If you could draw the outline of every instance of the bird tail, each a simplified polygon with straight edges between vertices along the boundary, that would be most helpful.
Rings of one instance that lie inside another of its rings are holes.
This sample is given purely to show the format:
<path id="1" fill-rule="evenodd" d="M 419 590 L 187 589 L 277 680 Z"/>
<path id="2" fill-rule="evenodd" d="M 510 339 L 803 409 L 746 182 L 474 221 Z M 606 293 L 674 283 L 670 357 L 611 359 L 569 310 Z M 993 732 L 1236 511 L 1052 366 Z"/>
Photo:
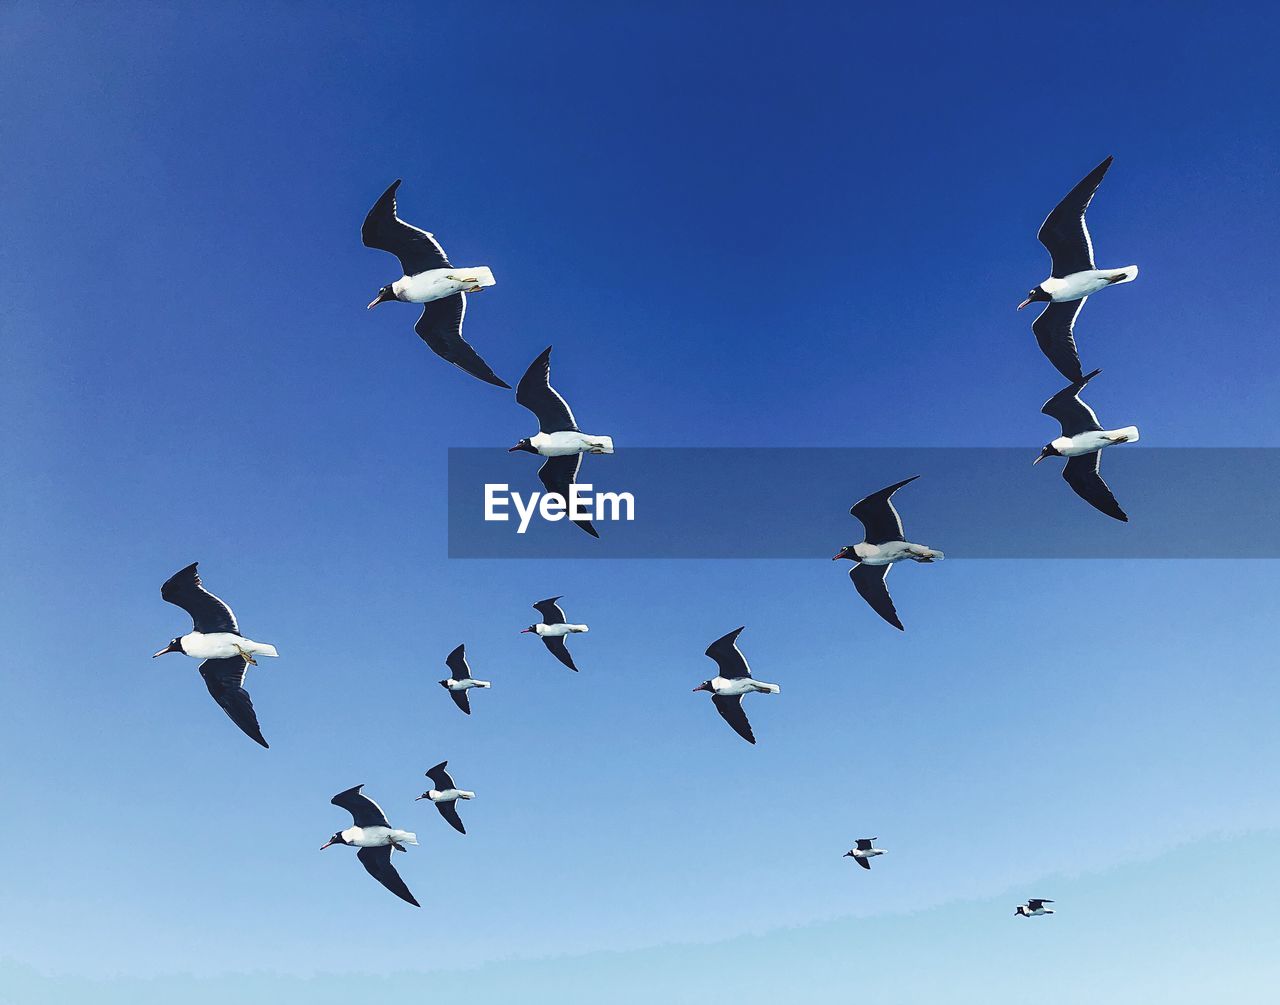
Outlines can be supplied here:
<path id="1" fill-rule="evenodd" d="M 1112 437 L 1118 442 L 1137 442 L 1139 439 L 1139 430 L 1135 425 L 1116 430 L 1111 433 Z"/>
<path id="2" fill-rule="evenodd" d="M 1134 281 L 1138 277 L 1139 270 L 1136 265 L 1129 265 L 1120 270 L 1121 276 L 1111 281 L 1113 285 L 1123 284 Z"/>
<path id="3" fill-rule="evenodd" d="M 273 645 L 267 644 L 257 643 L 252 650 L 252 654 L 268 657 L 278 657 L 278 653 L 276 649 Z"/>
<path id="4" fill-rule="evenodd" d="M 419 844 L 415 832 L 405 832 L 399 836 L 399 841 L 402 843 L 415 846 Z"/>
<path id="5" fill-rule="evenodd" d="M 587 633 L 590 628 L 586 625 L 580 625 L 575 624 L 567 626 L 572 633 Z"/>
<path id="6" fill-rule="evenodd" d="M 766 683 L 761 682 L 757 686 L 766 693 L 773 694 L 780 694 L 780 686 L 776 684 Z"/>
<path id="7" fill-rule="evenodd" d="M 484 266 L 466 270 L 469 277 L 473 277 L 477 285 L 484 287 L 490 287 L 496 285 L 496 281 L 490 269 Z"/>
<path id="8" fill-rule="evenodd" d="M 485 681 L 480 681 L 478 680 L 474 682 L 478 688 L 487 688 L 491 687 L 491 682 Z"/>
<path id="9" fill-rule="evenodd" d="M 458 790 L 458 796 L 460 799 L 469 800 L 474 798 L 476 794 L 472 791 L 464 790 Z"/>
<path id="10" fill-rule="evenodd" d="M 598 436 L 593 438 L 593 448 L 604 454 L 610 454 L 614 453 L 614 447 L 612 437 L 608 436 Z"/>

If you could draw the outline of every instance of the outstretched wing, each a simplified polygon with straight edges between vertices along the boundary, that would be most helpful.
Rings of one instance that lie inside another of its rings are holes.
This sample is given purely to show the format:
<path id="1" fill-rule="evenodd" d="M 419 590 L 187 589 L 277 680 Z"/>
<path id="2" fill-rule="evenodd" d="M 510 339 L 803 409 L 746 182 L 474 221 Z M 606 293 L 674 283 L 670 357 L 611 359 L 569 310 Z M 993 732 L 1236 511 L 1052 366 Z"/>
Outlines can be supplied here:
<path id="1" fill-rule="evenodd" d="M 547 491 L 561 496 L 569 504 L 571 487 L 575 483 L 582 457 L 581 453 L 549 457 L 539 469 L 538 476 Z M 587 520 L 572 520 L 570 521 L 595 538 L 600 538 L 598 533 L 591 522 Z"/>
<path id="2" fill-rule="evenodd" d="M 429 769 L 425 774 L 432 782 L 435 788 L 441 791 L 457 788 L 447 769 L 447 760 Z"/>
<path id="3" fill-rule="evenodd" d="M 756 742 L 753 732 L 741 703 L 741 696 L 713 695 L 712 700 L 715 707 L 719 714 L 733 729 L 740 736 L 752 745 Z"/>
<path id="4" fill-rule="evenodd" d="M 549 383 L 550 356 L 552 347 L 548 346 L 530 365 L 518 384 L 516 390 L 516 401 L 532 412 L 538 418 L 540 431 L 546 433 L 561 431 L 578 431 L 576 421 L 567 403 Z"/>
<path id="5" fill-rule="evenodd" d="M 744 656 L 736 645 L 736 639 L 745 626 L 743 626 L 714 641 L 705 651 L 705 655 L 713 659 L 717 664 L 720 676 L 726 679 L 751 678 L 749 666 Z"/>
<path id="6" fill-rule="evenodd" d="M 1100 369 L 1096 369 L 1058 392 L 1045 402 L 1041 409 L 1042 413 L 1055 419 L 1060 423 L 1063 437 L 1072 437 L 1087 431 L 1096 431 L 1102 428 L 1093 410 L 1079 398 L 1079 393 L 1089 381 L 1100 373 Z"/>
<path id="7" fill-rule="evenodd" d="M 446 666 L 450 669 L 452 679 L 462 681 L 471 677 L 465 654 L 465 644 L 461 644 L 452 651 L 446 658 Z"/>
<path id="8" fill-rule="evenodd" d="M 390 252 L 399 259 L 405 275 L 410 276 L 433 269 L 452 267 L 446 254 L 431 234 L 400 220 L 396 214 L 396 192 L 402 180 L 396 180 L 382 195 L 368 213 L 361 230 L 362 243 L 367 247 Z"/>
<path id="9" fill-rule="evenodd" d="M 509 385 L 495 374 L 485 361 L 462 336 L 462 326 L 466 308 L 466 293 L 459 292 L 450 296 L 427 302 L 414 329 L 425 343 L 438 355 L 474 377 L 496 386 L 509 389 Z"/>
<path id="10" fill-rule="evenodd" d="M 245 734 L 265 748 L 270 746 L 262 735 L 249 693 L 242 687 L 248 662 L 244 657 L 238 655 L 233 657 L 205 660 L 199 668 L 209 693 L 230 718 Z"/>
<path id="11" fill-rule="evenodd" d="M 1085 221 L 1085 212 L 1113 158 L 1108 156 L 1073 188 L 1046 218 L 1038 233 L 1038 239 L 1052 256 L 1052 276 L 1059 278 L 1095 268 L 1091 240 Z"/>
<path id="12" fill-rule="evenodd" d="M 891 497 L 899 489 L 920 476 L 916 475 L 887 487 L 864 498 L 851 507 L 850 513 L 864 525 L 866 541 L 871 544 L 880 544 L 890 541 L 900 541 L 905 539 L 901 518 L 892 504 Z"/>
<path id="13" fill-rule="evenodd" d="M 876 613 L 889 623 L 900 630 L 904 629 L 887 588 L 886 579 L 891 565 L 875 566 L 860 564 L 850 570 L 850 577 L 857 591 Z"/>
<path id="14" fill-rule="evenodd" d="M 1075 493 L 1099 511 L 1119 521 L 1125 522 L 1129 519 L 1100 475 L 1100 450 L 1089 454 L 1072 457 L 1067 460 L 1063 470 L 1063 477 L 1071 487 Z"/>
<path id="15" fill-rule="evenodd" d="M 542 623 L 548 625 L 563 624 L 566 620 L 564 613 L 557 602 L 563 596 L 558 596 L 539 601 L 532 606 L 538 611 L 542 618 Z"/>
<path id="16" fill-rule="evenodd" d="M 181 608 L 193 618 L 194 630 L 205 634 L 221 632 L 239 634 L 237 622 L 233 613 L 227 604 L 204 589 L 197 571 L 198 563 L 192 563 L 169 578 L 161 587 L 162 599 Z"/>
<path id="17" fill-rule="evenodd" d="M 460 691 L 450 690 L 449 693 L 455 703 L 465 714 L 470 715 L 471 713 L 469 702 L 468 691 L 464 690 Z"/>
<path id="18" fill-rule="evenodd" d="M 873 844 L 874 838 L 872 839 L 857 839 L 856 844 L 856 849 L 864 851 L 871 850 Z"/>
<path id="19" fill-rule="evenodd" d="M 357 856 L 367 872 L 388 890 L 401 899 L 415 906 L 420 906 L 391 862 L 393 849 L 391 844 L 379 847 L 364 847 L 359 849 Z"/>
<path id="20" fill-rule="evenodd" d="M 1073 381 L 1083 380 L 1081 366 L 1072 330 L 1076 319 L 1087 297 L 1079 300 L 1049 303 L 1032 324 L 1032 329 L 1042 352 L 1057 370 L 1067 379 Z"/>
<path id="21" fill-rule="evenodd" d="M 871 868 L 870 859 L 863 857 L 855 857 L 855 861 L 863 868 L 869 871 Z"/>
<path id="22" fill-rule="evenodd" d="M 578 670 L 566 645 L 564 637 L 542 637 L 542 641 L 546 647 L 563 665 L 576 672 Z"/>
<path id="23" fill-rule="evenodd" d="M 346 810 L 352 815 L 354 825 L 361 828 L 378 826 L 390 827 L 388 819 L 378 804 L 361 792 L 362 784 L 335 795 L 330 803 Z"/>
<path id="24" fill-rule="evenodd" d="M 449 802 L 438 802 L 435 805 L 441 816 L 456 830 L 460 833 L 465 834 L 466 832 L 456 807 L 456 802 L 451 801 Z"/>
<path id="25" fill-rule="evenodd" d="M 1034 898 L 1028 900 L 1028 908 L 1033 911 L 1041 908 L 1046 904 L 1053 903 L 1053 900 Z"/>

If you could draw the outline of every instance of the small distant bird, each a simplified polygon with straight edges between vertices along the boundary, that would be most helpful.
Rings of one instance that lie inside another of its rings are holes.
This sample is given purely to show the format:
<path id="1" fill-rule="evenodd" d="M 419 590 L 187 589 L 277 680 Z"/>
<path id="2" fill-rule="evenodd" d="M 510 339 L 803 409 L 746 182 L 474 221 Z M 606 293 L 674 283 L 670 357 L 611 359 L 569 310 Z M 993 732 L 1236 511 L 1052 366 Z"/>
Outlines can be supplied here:
<path id="1" fill-rule="evenodd" d="M 275 646 L 249 640 L 240 634 L 235 616 L 227 604 L 204 589 L 197 571 L 198 563 L 193 563 L 174 574 L 161 586 L 162 599 L 183 609 L 193 620 L 193 631 L 170 641 L 167 647 L 154 654 L 153 658 L 169 653 L 180 653 L 202 660 L 199 671 L 211 696 L 242 731 L 265 748 L 269 746 L 263 737 L 249 694 L 243 687 L 247 664 L 256 664 L 255 656 L 279 657 Z"/>
<path id="2" fill-rule="evenodd" d="M 392 850 L 406 851 L 406 845 L 418 845 L 416 834 L 391 827 L 383 810 L 370 798 L 361 792 L 361 784 L 335 795 L 330 803 L 351 812 L 354 825 L 333 835 L 321 850 L 336 844 L 358 847 L 357 857 L 368 873 L 392 893 L 414 906 L 420 906 L 392 864 Z"/>
<path id="3" fill-rule="evenodd" d="M 852 857 L 863 868 L 867 870 L 871 868 L 870 859 L 876 856 L 883 855 L 886 850 L 873 847 L 873 842 L 879 839 L 872 836 L 872 838 L 860 838 L 856 840 L 855 848 L 845 853 L 844 857 Z"/>
<path id="4" fill-rule="evenodd" d="M 511 387 L 498 377 L 462 336 L 467 293 L 476 293 L 496 283 L 488 267 L 454 268 L 433 235 L 400 220 L 396 214 L 396 192 L 402 180 L 396 180 L 383 194 L 368 213 L 361 230 L 363 245 L 392 253 L 400 260 L 404 275 L 391 284 L 382 287 L 368 308 L 393 300 L 425 305 L 414 329 L 433 352 L 480 380 L 505 388 Z"/>
<path id="5" fill-rule="evenodd" d="M 432 802 L 445 820 L 460 833 L 466 833 L 455 804 L 457 800 L 469 800 L 474 798 L 475 792 L 459 789 L 446 769 L 448 763 L 446 759 L 430 769 L 424 774 L 432 780 L 433 787 L 415 800 L 427 799 Z"/>
<path id="6" fill-rule="evenodd" d="M 1099 511 L 1120 521 L 1128 522 L 1127 516 L 1100 475 L 1100 451 L 1107 446 L 1139 441 L 1139 429 L 1134 425 L 1115 430 L 1104 430 L 1092 409 L 1079 398 L 1080 392 L 1089 381 L 1102 371 L 1096 369 L 1055 394 L 1041 408 L 1042 413 L 1056 419 L 1061 425 L 1062 435 L 1045 446 L 1032 465 L 1048 457 L 1061 456 L 1068 458 L 1063 470 L 1063 477 L 1075 493 Z"/>
<path id="7" fill-rule="evenodd" d="M 742 696 L 754 692 L 772 694 L 780 694 L 780 685 L 753 680 L 747 661 L 736 645 L 736 638 L 745 629 L 745 625 L 713 641 L 704 654 L 714 660 L 718 668 L 717 675 L 694 688 L 694 692 L 711 691 L 713 704 L 720 715 L 738 735 L 753 745 L 756 741 L 751 726 L 742 707 Z"/>
<path id="8" fill-rule="evenodd" d="M 569 624 L 557 601 L 563 597 L 557 596 L 540 601 L 532 606 L 542 615 L 542 621 L 522 630 L 520 634 L 533 633 L 540 638 L 546 647 L 560 662 L 571 670 L 578 671 L 568 650 L 565 641 L 565 635 L 576 633 L 586 633 L 590 629 L 584 624 Z"/>
<path id="9" fill-rule="evenodd" d="M 891 497 L 897 490 L 915 480 L 917 475 L 887 487 L 862 499 L 851 508 L 850 513 L 865 526 L 865 539 L 863 543 L 843 547 L 832 560 L 848 559 L 857 563 L 850 571 L 850 577 L 857 591 L 884 620 L 900 630 L 904 630 L 884 581 L 892 564 L 904 560 L 927 564 L 945 558 L 943 552 L 905 541 L 901 518 L 892 504 Z"/>
<path id="10" fill-rule="evenodd" d="M 450 677 L 437 683 L 447 689 L 456 705 L 466 714 L 470 715 L 469 697 L 467 691 L 474 688 L 491 688 L 491 682 L 472 678 L 465 656 L 465 645 L 459 645 L 446 657 L 446 664 L 451 671 Z"/>
<path id="11" fill-rule="evenodd" d="M 538 470 L 538 475 L 546 490 L 569 500 L 571 487 L 575 483 L 583 453 L 612 454 L 614 450 L 612 437 L 591 435 L 581 432 L 569 407 L 563 398 L 549 383 L 550 357 L 552 347 L 548 346 L 529 366 L 516 388 L 516 401 L 534 414 L 539 423 L 539 434 L 519 440 L 508 452 L 525 451 L 549 458 Z M 595 538 L 600 536 L 590 522 L 585 520 L 572 520 L 576 525 Z"/>
<path id="12" fill-rule="evenodd" d="M 1076 318 L 1087 296 L 1107 287 L 1133 281 L 1138 276 L 1138 266 L 1132 265 L 1119 269 L 1099 269 L 1095 267 L 1092 243 L 1085 221 L 1085 211 L 1113 159 L 1109 156 L 1074 187 L 1045 220 L 1038 233 L 1039 242 L 1051 253 L 1052 275 L 1030 291 L 1018 311 L 1034 302 L 1048 302 L 1047 306 L 1031 326 L 1042 352 L 1067 380 L 1080 380 L 1083 375 L 1072 331 Z"/>
<path id="13" fill-rule="evenodd" d="M 1015 907 L 1015 916 L 1031 917 L 1054 914 L 1055 910 L 1044 907 L 1045 904 L 1053 903 L 1052 900 L 1040 898 L 1033 898 L 1026 903 Z"/>

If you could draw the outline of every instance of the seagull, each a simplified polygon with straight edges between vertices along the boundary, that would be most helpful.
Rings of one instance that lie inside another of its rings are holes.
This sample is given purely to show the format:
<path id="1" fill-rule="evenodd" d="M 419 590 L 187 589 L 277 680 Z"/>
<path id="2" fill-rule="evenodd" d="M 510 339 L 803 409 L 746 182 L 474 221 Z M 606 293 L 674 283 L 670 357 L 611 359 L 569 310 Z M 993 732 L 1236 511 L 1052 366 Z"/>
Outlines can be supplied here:
<path id="1" fill-rule="evenodd" d="M 361 230 L 363 245 L 392 253 L 400 260 L 404 275 L 393 283 L 382 287 L 367 309 L 392 300 L 424 304 L 423 311 L 414 330 L 436 354 L 478 379 L 503 388 L 510 388 L 461 336 L 467 295 L 496 284 L 488 267 L 454 268 L 433 235 L 400 220 L 396 214 L 396 192 L 402 180 L 396 180 L 382 195 L 368 213 Z"/>
<path id="2" fill-rule="evenodd" d="M 1034 302 L 1048 302 L 1047 306 L 1031 326 L 1042 352 L 1067 380 L 1081 380 L 1081 368 L 1073 333 L 1075 320 L 1087 296 L 1109 286 L 1131 282 L 1138 276 L 1138 266 L 1132 265 L 1119 269 L 1099 269 L 1095 267 L 1092 243 L 1085 221 L 1085 212 L 1098 186 L 1114 159 L 1110 155 L 1070 191 L 1045 220 L 1038 233 L 1038 239 L 1052 257 L 1052 275 L 1030 291 L 1018 311 Z"/>
<path id="3" fill-rule="evenodd" d="M 537 416 L 540 431 L 537 435 L 519 440 L 508 452 L 525 451 L 549 458 L 538 471 L 538 476 L 548 492 L 558 494 L 568 502 L 579 469 L 583 453 L 612 454 L 614 450 L 612 437 L 588 435 L 581 432 L 568 405 L 560 394 L 550 386 L 549 376 L 552 347 L 548 346 L 531 364 L 516 386 L 516 401 Z M 572 520 L 576 525 L 595 538 L 600 536 L 588 520 Z"/>
<path id="4" fill-rule="evenodd" d="M 901 519 L 891 502 L 892 494 L 916 479 L 918 475 L 887 487 L 862 499 L 851 508 L 850 513 L 864 524 L 866 541 L 856 545 L 845 546 L 832 560 L 848 559 L 858 563 L 850 572 L 850 577 L 856 589 L 878 615 L 899 630 L 904 630 L 886 586 L 886 578 L 891 564 L 907 559 L 926 564 L 945 558 L 943 552 L 905 541 Z"/>
<path id="5" fill-rule="evenodd" d="M 1032 465 L 1050 456 L 1062 456 L 1068 458 L 1063 470 L 1063 477 L 1077 495 L 1101 512 L 1122 522 L 1127 522 L 1128 518 L 1100 475 L 1100 452 L 1106 446 L 1139 441 L 1139 431 L 1135 425 L 1115 430 L 1103 430 L 1092 409 L 1079 398 L 1080 392 L 1089 381 L 1102 371 L 1097 369 L 1054 394 L 1042 407 L 1042 413 L 1056 419 L 1061 425 L 1062 435 L 1045 446 Z"/>
<path id="6" fill-rule="evenodd" d="M 474 688 L 491 688 L 491 682 L 472 678 L 465 656 L 465 645 L 460 645 L 446 657 L 446 664 L 451 671 L 450 677 L 437 683 L 447 689 L 455 704 L 466 714 L 470 715 L 470 708 L 468 690 Z"/>
<path id="7" fill-rule="evenodd" d="M 433 787 L 415 800 L 428 799 L 434 804 L 441 815 L 454 829 L 463 834 L 467 833 L 455 806 L 457 799 L 469 800 L 474 798 L 475 792 L 458 789 L 446 768 L 447 760 L 434 766 L 425 773 L 432 781 Z"/>
<path id="8" fill-rule="evenodd" d="M 557 602 L 561 597 L 557 596 L 540 601 L 532 606 L 542 615 L 542 622 L 530 626 L 522 630 L 521 634 L 534 633 L 541 639 L 548 650 L 563 664 L 571 670 L 578 671 L 567 648 L 564 636 L 574 633 L 586 633 L 589 629 L 587 625 L 566 623 L 565 615 Z"/>
<path id="9" fill-rule="evenodd" d="M 867 870 L 871 869 L 870 858 L 885 854 L 885 849 L 874 848 L 873 843 L 878 838 L 860 838 L 856 840 L 855 848 L 847 852 L 843 857 L 852 857 L 863 868 Z"/>
<path id="10" fill-rule="evenodd" d="M 1054 909 L 1044 908 L 1045 904 L 1053 903 L 1052 900 L 1040 898 L 1032 898 L 1026 904 L 1018 905 L 1015 909 L 1015 916 L 1031 917 L 1036 916 L 1050 915 L 1055 913 Z"/>
<path id="11" fill-rule="evenodd" d="M 204 589 L 197 571 L 198 563 L 192 563 L 169 578 L 161 587 L 162 599 L 183 609 L 193 618 L 193 631 L 170 641 L 167 647 L 154 654 L 153 658 L 169 653 L 181 653 L 203 661 L 198 669 L 211 696 L 242 731 L 265 748 L 269 745 L 262 735 L 250 697 L 243 687 L 247 664 L 257 665 L 254 656 L 279 657 L 275 646 L 250 640 L 240 634 L 235 616 L 227 604 Z"/>
<path id="12" fill-rule="evenodd" d="M 754 692 L 773 694 L 780 694 L 780 685 L 753 680 L 747 661 L 736 645 L 736 638 L 744 629 L 744 625 L 714 641 L 705 651 L 705 655 L 714 660 L 718 668 L 718 674 L 692 690 L 696 692 L 705 690 L 712 693 L 713 704 L 720 715 L 738 735 L 751 744 L 756 742 L 751 726 L 742 707 L 742 695 Z"/>
<path id="13" fill-rule="evenodd" d="M 354 825 L 333 835 L 320 850 L 338 844 L 358 847 L 357 857 L 368 873 L 392 893 L 414 906 L 420 906 L 392 864 L 392 850 L 406 851 L 405 845 L 418 845 L 415 833 L 390 827 L 385 814 L 378 804 L 361 792 L 361 784 L 335 795 L 330 803 L 351 812 Z"/>

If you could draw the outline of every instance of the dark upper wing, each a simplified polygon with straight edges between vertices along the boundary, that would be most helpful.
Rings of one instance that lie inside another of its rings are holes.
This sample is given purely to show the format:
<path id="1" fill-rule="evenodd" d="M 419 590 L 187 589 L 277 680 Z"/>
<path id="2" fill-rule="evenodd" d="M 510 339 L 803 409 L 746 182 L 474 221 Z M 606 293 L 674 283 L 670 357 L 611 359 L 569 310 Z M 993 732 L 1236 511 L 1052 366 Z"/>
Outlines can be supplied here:
<path id="1" fill-rule="evenodd" d="M 716 662 L 721 677 L 728 679 L 749 678 L 751 674 L 746 659 L 736 646 L 736 639 L 745 626 L 743 626 L 727 634 L 714 642 L 706 649 L 705 654 Z"/>
<path id="2" fill-rule="evenodd" d="M 712 695 L 712 702 L 721 716 L 734 730 L 741 737 L 753 745 L 756 741 L 749 722 L 742 707 L 740 696 Z"/>
<path id="3" fill-rule="evenodd" d="M 1042 907 L 1048 903 L 1053 903 L 1053 900 L 1033 898 L 1028 900 L 1028 907 L 1033 911 Z"/>
<path id="4" fill-rule="evenodd" d="M 430 778 L 435 788 L 442 791 L 450 789 L 456 788 L 455 783 L 446 769 L 447 764 L 447 760 L 434 766 L 425 773 L 428 778 Z"/>
<path id="5" fill-rule="evenodd" d="M 855 857 L 855 861 L 862 867 L 867 870 L 871 869 L 870 859 L 863 857 L 864 858 Z"/>
<path id="6" fill-rule="evenodd" d="M 456 802 L 439 802 L 435 804 L 442 817 L 456 830 L 462 834 L 466 833 L 465 828 L 461 820 L 456 807 Z"/>
<path id="7" fill-rule="evenodd" d="M 1073 333 L 1074 322 L 1087 297 L 1077 301 L 1050 302 L 1031 325 L 1042 352 L 1059 372 L 1070 381 L 1083 381 L 1081 366 Z"/>
<path id="8" fill-rule="evenodd" d="M 509 389 L 510 385 L 497 376 L 483 359 L 462 336 L 462 325 L 466 307 L 466 295 L 460 292 L 450 296 L 427 302 L 419 319 L 415 326 L 415 330 L 432 351 L 474 377 L 496 386 Z"/>
<path id="9" fill-rule="evenodd" d="M 200 665 L 199 670 L 210 694 L 237 726 L 247 735 L 265 748 L 270 746 L 264 739 L 249 695 L 242 686 L 248 661 L 239 655 L 227 658 L 206 660 Z"/>
<path id="10" fill-rule="evenodd" d="M 891 565 L 875 566 L 860 564 L 850 570 L 850 577 L 857 591 L 876 613 L 889 623 L 900 630 L 905 630 L 898 616 L 885 581 Z"/>
<path id="11" fill-rule="evenodd" d="M 1090 454 L 1068 458 L 1063 470 L 1063 477 L 1075 492 L 1079 496 L 1101 512 L 1119 521 L 1127 522 L 1128 518 L 1099 474 L 1101 451 L 1096 451 Z"/>
<path id="12" fill-rule="evenodd" d="M 394 254 L 400 261 L 405 275 L 410 276 L 433 269 L 450 267 L 451 263 L 432 235 L 399 219 L 396 214 L 396 191 L 402 180 L 396 180 L 383 194 L 368 213 L 361 230 L 362 241 L 365 246 Z"/>
<path id="13" fill-rule="evenodd" d="M 392 864 L 391 860 L 393 849 L 391 845 L 377 847 L 366 847 L 358 849 L 357 856 L 366 871 L 387 889 L 401 899 L 415 906 L 420 906 Z"/>
<path id="14" fill-rule="evenodd" d="M 540 480 L 546 489 L 563 497 L 568 505 L 571 487 L 575 482 L 582 458 L 581 454 L 548 457 L 539 469 L 538 474 Z M 587 520 L 572 520 L 570 521 L 595 538 L 600 538 L 598 533 L 591 522 Z"/>
<path id="15" fill-rule="evenodd" d="M 904 533 L 900 517 L 891 502 L 891 496 L 899 489 L 919 477 L 918 475 L 887 487 L 866 497 L 853 505 L 850 511 L 851 515 L 860 520 L 864 524 L 866 541 L 871 544 L 880 544 L 890 541 L 904 540 Z"/>
<path id="16" fill-rule="evenodd" d="M 1038 239 L 1050 253 L 1053 265 L 1052 275 L 1058 278 L 1094 268 L 1093 249 L 1085 221 L 1085 212 L 1099 184 L 1114 159 L 1109 156 L 1078 183 L 1046 218 L 1038 233 Z"/>
<path id="17" fill-rule="evenodd" d="M 548 346 L 531 364 L 518 383 L 516 390 L 516 401 L 531 411 L 538 418 L 540 431 L 546 433 L 561 431 L 578 431 L 576 421 L 568 405 L 549 383 L 550 355 L 552 347 Z"/>
<path id="18" fill-rule="evenodd" d="M 192 563 L 169 578 L 161 587 L 162 599 L 183 609 L 192 617 L 195 630 L 204 634 L 220 632 L 239 634 L 236 618 L 227 604 L 204 589 L 197 571 L 197 563 Z"/>
<path id="19" fill-rule="evenodd" d="M 1054 418 L 1060 423 L 1063 436 L 1070 437 L 1088 431 L 1096 431 L 1102 429 L 1093 410 L 1079 398 L 1079 393 L 1090 380 L 1101 372 L 1098 368 L 1054 394 L 1042 407 L 1042 413 Z"/>
<path id="20" fill-rule="evenodd" d="M 446 666 L 450 669 L 452 679 L 457 680 L 470 679 L 470 672 L 465 656 L 465 644 L 461 644 L 446 657 Z"/>
<path id="21" fill-rule="evenodd" d="M 558 596 L 539 601 L 532 606 L 538 611 L 542 618 L 542 623 L 549 625 L 562 624 L 567 620 L 562 610 L 558 605 L 557 601 L 563 597 Z"/>
<path id="22" fill-rule="evenodd" d="M 362 828 L 377 826 L 390 827 L 389 821 L 377 803 L 361 792 L 362 784 L 339 793 L 331 800 L 332 804 L 344 809 L 351 813 L 354 825 Z"/>
<path id="23" fill-rule="evenodd" d="M 464 690 L 460 691 L 450 690 L 449 693 L 456 705 L 466 714 L 470 715 L 471 713 L 469 702 L 468 692 Z"/>
<path id="24" fill-rule="evenodd" d="M 578 670 L 566 645 L 564 637 L 542 637 L 542 641 L 548 650 L 563 664 L 570 669 L 577 672 Z"/>
<path id="25" fill-rule="evenodd" d="M 874 839 L 857 839 L 856 844 L 856 848 L 859 850 L 871 850 Z"/>

